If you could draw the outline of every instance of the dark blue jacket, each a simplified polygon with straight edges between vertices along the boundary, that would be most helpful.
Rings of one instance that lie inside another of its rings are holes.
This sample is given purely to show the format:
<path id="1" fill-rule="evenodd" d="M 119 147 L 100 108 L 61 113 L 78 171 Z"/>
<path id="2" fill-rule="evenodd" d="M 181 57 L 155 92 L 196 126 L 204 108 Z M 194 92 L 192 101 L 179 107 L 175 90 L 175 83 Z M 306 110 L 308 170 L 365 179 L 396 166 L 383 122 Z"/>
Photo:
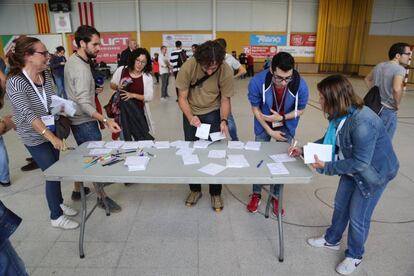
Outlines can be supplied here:
<path id="1" fill-rule="evenodd" d="M 0 245 L 1 245 L 12 235 L 19 225 L 21 222 L 23 220 L 11 211 L 0 201 Z"/>
<path id="2" fill-rule="evenodd" d="M 66 60 L 65 56 L 61 56 L 53 55 L 52 56 L 50 60 L 50 67 L 52 71 L 54 77 L 64 77 L 64 65 L 59 64 L 62 62 L 66 62 Z"/>

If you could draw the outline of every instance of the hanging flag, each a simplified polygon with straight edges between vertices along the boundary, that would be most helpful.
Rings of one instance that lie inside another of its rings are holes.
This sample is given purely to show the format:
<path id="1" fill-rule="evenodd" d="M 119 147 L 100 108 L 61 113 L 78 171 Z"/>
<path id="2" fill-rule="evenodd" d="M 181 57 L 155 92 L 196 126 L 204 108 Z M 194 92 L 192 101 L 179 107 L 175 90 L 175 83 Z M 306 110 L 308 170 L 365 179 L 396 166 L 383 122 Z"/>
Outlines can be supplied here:
<path id="1" fill-rule="evenodd" d="M 79 13 L 80 25 L 85 25 L 94 26 L 94 20 L 93 3 L 91 2 L 78 2 L 78 11 Z"/>
<path id="2" fill-rule="evenodd" d="M 49 18 L 48 7 L 46 3 L 35 3 L 34 5 L 36 21 L 37 25 L 38 33 L 43 34 L 51 33 L 50 32 L 50 27 Z"/>

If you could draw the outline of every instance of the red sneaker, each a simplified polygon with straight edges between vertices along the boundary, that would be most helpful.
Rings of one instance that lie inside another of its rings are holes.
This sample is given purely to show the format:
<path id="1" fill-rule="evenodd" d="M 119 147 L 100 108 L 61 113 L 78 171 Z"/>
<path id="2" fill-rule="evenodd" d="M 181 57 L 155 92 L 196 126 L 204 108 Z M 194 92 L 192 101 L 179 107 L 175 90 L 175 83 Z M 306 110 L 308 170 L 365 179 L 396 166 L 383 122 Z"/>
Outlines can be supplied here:
<path id="1" fill-rule="evenodd" d="M 261 202 L 261 195 L 257 193 L 253 193 L 251 196 L 251 199 L 248 205 L 247 204 L 247 209 L 249 212 L 256 213 Z"/>
<path id="2" fill-rule="evenodd" d="M 278 205 L 278 199 L 274 198 L 273 197 L 272 203 L 273 201 L 273 207 L 272 212 L 275 217 L 278 217 L 279 206 Z M 284 217 L 284 210 L 282 207 L 282 217 Z"/>

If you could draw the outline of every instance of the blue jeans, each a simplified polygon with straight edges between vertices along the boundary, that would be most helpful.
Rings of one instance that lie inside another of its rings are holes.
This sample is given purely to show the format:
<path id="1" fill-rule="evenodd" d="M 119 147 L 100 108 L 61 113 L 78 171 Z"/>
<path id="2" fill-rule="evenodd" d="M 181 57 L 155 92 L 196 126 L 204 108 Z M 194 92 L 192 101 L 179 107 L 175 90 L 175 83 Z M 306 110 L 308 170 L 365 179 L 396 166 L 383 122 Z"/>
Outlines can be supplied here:
<path id="1" fill-rule="evenodd" d="M 169 73 L 163 73 L 165 74 L 161 74 L 161 97 L 169 97 L 168 92 L 169 75 Z"/>
<path id="2" fill-rule="evenodd" d="M 255 137 L 255 141 L 262 142 L 268 142 L 271 140 L 271 136 L 266 133 L 268 132 L 264 131 L 263 132 Z M 287 135 L 285 136 L 288 140 L 286 141 L 290 144 L 293 138 L 288 133 L 287 129 L 283 127 L 280 128 L 276 130 L 278 130 L 283 132 Z M 252 188 L 253 193 L 261 194 L 262 186 L 262 185 L 257 184 L 253 184 L 253 190 Z M 280 184 L 277 184 L 273 186 L 273 191 L 271 191 L 274 195 L 279 196 L 279 194 Z"/>
<path id="3" fill-rule="evenodd" d="M 381 111 L 378 115 L 382 120 L 387 131 L 391 140 L 392 140 L 394 135 L 396 131 L 397 125 L 397 111 L 393 109 L 388 108 L 384 106 L 383 107 Z"/>
<path id="4" fill-rule="evenodd" d="M 349 222 L 348 235 L 348 240 L 347 249 L 345 252 L 345 257 L 357 258 L 361 259 L 364 253 L 364 245 L 367 239 L 372 215 L 374 209 L 384 190 L 386 185 L 378 190 L 367 198 L 363 196 L 353 177 L 346 175 L 342 175 L 339 184 L 335 199 L 335 205 L 332 220 L 332 225 L 326 230 L 325 238 L 328 243 L 335 244 L 339 243 L 346 228 Z"/>
<path id="5" fill-rule="evenodd" d="M 46 142 L 36 146 L 26 146 L 31 155 L 38 166 L 44 171 L 52 165 L 59 160 L 59 151 L 54 148 L 50 142 Z M 62 210 L 59 205 L 63 203 L 63 199 L 61 191 L 61 183 L 58 181 L 46 181 L 46 187 L 45 185 L 46 193 L 46 197 L 49 208 L 51 213 L 49 217 L 53 220 L 59 218 L 63 214 Z"/>
<path id="6" fill-rule="evenodd" d="M 3 136 L 0 136 L 0 182 L 6 183 L 10 181 L 9 166 L 9 162 L 7 150 L 4 143 Z"/>
<path id="7" fill-rule="evenodd" d="M 55 82 L 57 89 L 57 96 L 61 97 L 65 99 L 67 99 L 67 97 L 64 86 L 64 77 L 62 76 L 54 76 Z"/>
<path id="8" fill-rule="evenodd" d="M 12 276 L 29 275 L 26 271 L 25 266 L 21 258 L 17 254 L 9 240 L 7 238 L 0 246 L 0 275 L 8 276 Z"/>
<path id="9" fill-rule="evenodd" d="M 236 123 L 232 114 L 233 113 L 229 113 L 228 120 L 228 127 L 230 136 L 233 142 L 234 141 L 238 141 L 239 139 L 237 134 L 237 130 Z"/>
<path id="10" fill-rule="evenodd" d="M 89 122 L 84 123 L 77 125 L 72 125 L 71 128 L 73 134 L 76 141 L 78 145 L 80 145 L 86 142 L 93 141 L 98 141 L 102 140 L 102 136 L 100 131 L 99 126 L 97 121 L 91 121 Z"/>

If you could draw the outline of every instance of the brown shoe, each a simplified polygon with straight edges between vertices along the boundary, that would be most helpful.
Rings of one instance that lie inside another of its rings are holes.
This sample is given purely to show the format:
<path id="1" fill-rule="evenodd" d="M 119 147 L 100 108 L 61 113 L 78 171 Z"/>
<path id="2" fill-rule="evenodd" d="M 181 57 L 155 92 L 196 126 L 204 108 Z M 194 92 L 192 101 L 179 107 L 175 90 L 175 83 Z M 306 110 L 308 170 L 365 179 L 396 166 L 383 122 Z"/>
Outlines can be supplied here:
<path id="1" fill-rule="evenodd" d="M 190 207 L 195 205 L 202 196 L 202 193 L 197 191 L 196 192 L 192 191 L 191 191 L 187 198 L 185 203 L 187 207 Z"/>
<path id="2" fill-rule="evenodd" d="M 214 211 L 219 212 L 223 211 L 224 205 L 221 195 L 212 195 L 211 198 L 211 205 Z"/>
<path id="3" fill-rule="evenodd" d="M 34 161 L 31 162 L 26 165 L 22 167 L 21 168 L 22 171 L 31 171 L 39 168 L 36 162 Z"/>

